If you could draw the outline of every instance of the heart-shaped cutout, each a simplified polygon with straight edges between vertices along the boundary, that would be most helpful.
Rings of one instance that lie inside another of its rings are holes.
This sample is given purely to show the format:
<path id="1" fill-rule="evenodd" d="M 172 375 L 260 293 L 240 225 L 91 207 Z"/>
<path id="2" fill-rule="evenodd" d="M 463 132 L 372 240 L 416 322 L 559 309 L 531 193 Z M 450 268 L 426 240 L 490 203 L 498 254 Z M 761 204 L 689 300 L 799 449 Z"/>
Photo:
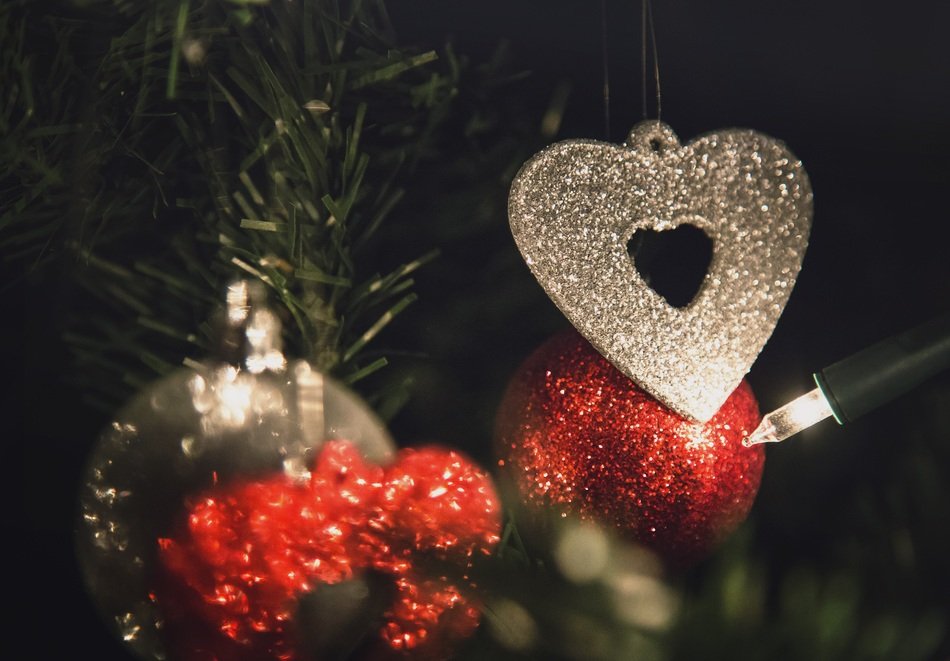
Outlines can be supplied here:
<path id="1" fill-rule="evenodd" d="M 569 320 L 606 358 L 648 392 L 678 412 L 701 421 L 710 419 L 745 375 L 772 332 L 793 288 L 807 244 L 812 214 L 812 192 L 805 169 L 782 142 L 749 130 L 733 129 L 707 134 L 683 146 L 669 126 L 655 120 L 636 125 L 624 145 L 579 140 L 556 143 L 533 157 L 514 178 L 509 199 L 509 216 L 513 236 L 532 273 Z M 695 299 L 683 308 L 673 307 L 642 280 L 627 253 L 627 242 L 638 229 L 667 230 L 686 224 L 699 228 L 713 240 L 712 260 Z"/>
<path id="2" fill-rule="evenodd" d="M 701 229 L 685 223 L 671 230 L 659 231 L 647 228 L 637 230 L 626 245 L 637 272 L 645 283 L 675 308 L 685 307 L 694 299 L 702 284 L 711 262 L 713 245 L 711 239 Z"/>

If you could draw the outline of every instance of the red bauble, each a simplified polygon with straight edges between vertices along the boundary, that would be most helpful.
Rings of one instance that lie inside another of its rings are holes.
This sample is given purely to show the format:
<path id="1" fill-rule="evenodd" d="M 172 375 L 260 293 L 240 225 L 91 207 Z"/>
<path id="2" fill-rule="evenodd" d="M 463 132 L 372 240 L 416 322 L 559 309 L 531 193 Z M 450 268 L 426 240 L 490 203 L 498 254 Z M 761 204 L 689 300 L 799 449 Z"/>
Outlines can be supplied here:
<path id="1" fill-rule="evenodd" d="M 759 485 L 764 463 L 763 446 L 745 448 L 740 441 L 756 428 L 760 418 L 757 401 L 744 380 L 710 421 L 701 424 L 682 417 L 650 396 L 603 358 L 588 342 L 572 329 L 549 340 L 522 365 L 507 390 L 498 414 L 496 437 L 501 458 L 525 500 L 531 504 L 602 521 L 617 527 L 623 534 L 652 549 L 673 566 L 686 566 L 703 557 L 747 516 Z"/>
<path id="2" fill-rule="evenodd" d="M 402 450 L 391 467 L 368 464 L 351 444 L 334 441 L 323 446 L 309 480 L 302 483 L 283 474 L 264 479 L 220 485 L 189 500 L 186 517 L 174 536 L 158 540 L 163 574 L 152 595 L 166 618 L 166 634 L 176 659 L 300 659 L 299 642 L 307 637 L 307 623 L 298 621 L 299 598 L 318 589 L 355 578 L 368 570 L 391 581 L 392 601 L 383 613 L 379 641 L 393 652 L 410 651 L 423 658 L 447 656 L 452 641 L 471 634 L 479 623 L 479 610 L 471 595 L 473 585 L 451 581 L 443 570 L 429 576 L 424 566 L 432 560 L 440 567 L 455 566 L 463 575 L 477 553 L 488 554 L 499 539 L 500 507 L 489 477 L 455 452 L 432 448 Z"/>

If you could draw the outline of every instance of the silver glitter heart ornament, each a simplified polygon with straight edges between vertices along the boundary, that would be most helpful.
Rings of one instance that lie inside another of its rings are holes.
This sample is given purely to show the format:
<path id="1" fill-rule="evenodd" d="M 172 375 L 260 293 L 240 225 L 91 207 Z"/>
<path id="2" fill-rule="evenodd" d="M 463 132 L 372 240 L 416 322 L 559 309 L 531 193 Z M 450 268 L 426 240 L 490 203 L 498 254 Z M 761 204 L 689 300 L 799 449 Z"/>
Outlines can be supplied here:
<path id="1" fill-rule="evenodd" d="M 513 236 L 532 273 L 569 320 L 607 359 L 649 393 L 683 415 L 702 421 L 710 419 L 745 375 L 770 336 L 795 283 L 807 245 L 812 213 L 812 192 L 805 169 L 782 142 L 750 130 L 732 129 L 706 134 L 683 146 L 668 125 L 652 120 L 635 125 L 624 145 L 582 140 L 560 141 L 532 157 L 515 177 L 509 197 L 509 217 Z M 713 243 L 712 261 L 696 296 L 685 308 L 674 308 L 639 276 L 626 245 L 638 229 L 671 230 L 685 223 L 703 230 Z"/>

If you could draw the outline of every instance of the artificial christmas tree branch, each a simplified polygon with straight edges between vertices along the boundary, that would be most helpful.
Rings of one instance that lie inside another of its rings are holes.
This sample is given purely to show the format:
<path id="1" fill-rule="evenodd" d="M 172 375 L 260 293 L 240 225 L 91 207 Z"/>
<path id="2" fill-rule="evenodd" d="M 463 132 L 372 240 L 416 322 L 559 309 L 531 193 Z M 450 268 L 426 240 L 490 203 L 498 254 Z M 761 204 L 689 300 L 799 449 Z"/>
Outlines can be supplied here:
<path id="1" fill-rule="evenodd" d="M 293 327 L 287 334 L 293 350 L 353 383 L 386 364 L 385 358 L 360 359 L 364 346 L 414 300 L 409 276 L 433 255 L 400 265 L 383 277 L 359 266 L 356 253 L 365 249 L 403 196 L 402 184 L 417 162 L 454 91 L 453 73 L 434 70 L 435 52 L 403 54 L 391 48 L 383 35 L 392 32 L 379 3 L 320 2 L 275 7 L 177 2 L 98 4 L 76 10 L 70 24 L 78 40 L 111 29 L 121 35 L 90 48 L 65 41 L 48 71 L 63 78 L 64 98 L 49 116 L 35 114 L 29 69 L 40 41 L 25 38 L 35 6 L 25 2 L 5 11 L 4 68 L 23 80 L 6 115 L 16 120 L 5 182 L 9 204 L 2 242 L 36 262 L 68 254 L 81 265 L 76 274 L 112 323 L 86 320 L 67 337 L 83 363 L 89 394 L 113 402 L 116 382 L 139 383 L 208 348 L 208 333 L 199 320 L 226 280 L 241 273 L 259 279 L 274 291 Z M 71 170 L 83 173 L 82 203 L 48 194 L 50 185 L 69 189 Z M 41 162 L 20 141 L 44 139 L 50 145 Z M 50 39 L 63 29 L 51 18 L 45 30 Z M 109 17 L 108 29 L 99 25 L 100 14 Z M 65 72 L 60 62 L 80 62 Z"/>

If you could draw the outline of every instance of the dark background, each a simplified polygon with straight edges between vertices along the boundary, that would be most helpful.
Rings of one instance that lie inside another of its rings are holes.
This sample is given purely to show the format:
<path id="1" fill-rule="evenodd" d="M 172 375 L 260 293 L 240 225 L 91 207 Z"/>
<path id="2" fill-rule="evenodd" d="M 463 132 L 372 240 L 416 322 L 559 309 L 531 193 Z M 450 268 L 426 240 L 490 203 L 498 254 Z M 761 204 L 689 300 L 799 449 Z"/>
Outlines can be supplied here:
<path id="1" fill-rule="evenodd" d="M 784 140 L 806 165 L 815 191 L 815 213 L 811 244 L 796 288 L 774 336 L 751 374 L 765 410 L 809 386 L 811 372 L 872 342 L 944 311 L 950 290 L 950 266 L 944 258 L 947 219 L 943 204 L 950 178 L 950 48 L 945 44 L 950 8 L 941 3 L 911 3 L 898 10 L 883 3 L 658 2 L 654 10 L 663 96 L 663 117 L 685 141 L 701 133 L 731 126 L 750 127 Z M 422 2 L 393 9 L 402 35 L 411 41 L 446 32 L 453 36 L 458 52 L 487 57 L 500 40 L 506 40 L 514 70 L 527 69 L 533 75 L 503 91 L 533 101 L 534 116 L 539 117 L 560 83 L 571 89 L 558 138 L 605 138 L 599 2 L 495 3 Z M 481 304 L 478 314 L 489 317 L 521 286 L 522 318 L 501 317 L 498 328 L 483 328 L 486 361 L 469 361 L 469 373 L 490 369 L 499 348 L 518 342 L 539 326 L 561 323 L 543 316 L 551 307 L 532 283 L 525 267 L 502 265 L 487 275 L 485 267 L 518 258 L 501 217 L 493 228 L 471 233 L 468 239 L 484 250 L 450 245 L 431 295 L 432 306 Z M 608 2 L 611 139 L 619 143 L 641 115 L 640 4 Z M 656 116 L 652 80 L 647 86 L 651 117 Z M 884 420 L 899 414 L 890 409 L 877 414 Z M 457 336 L 471 336 L 460 322 Z M 530 336 L 524 351 L 541 340 Z M 468 425 L 451 431 L 467 435 Z"/>
<path id="2" fill-rule="evenodd" d="M 704 132 L 731 126 L 750 127 L 784 140 L 806 165 L 816 195 L 812 240 L 798 282 L 775 333 L 749 375 L 764 412 L 811 388 L 809 373 L 860 348 L 947 310 L 950 293 L 946 199 L 950 188 L 950 3 L 712 1 L 656 2 L 655 21 L 663 95 L 663 117 L 684 141 Z M 70 360 L 59 334 L 74 301 L 65 271 L 16 280 L 4 292 L 6 396 L 14 526 L 4 537 L 19 554 L 6 569 L 16 597 L 8 605 L 26 615 L 17 637 L 30 658 L 69 658 L 79 651 L 106 656 L 118 653 L 81 591 L 71 546 L 76 497 L 83 460 L 105 418 L 85 407 L 62 379 Z M 420 300 L 386 341 L 426 352 L 423 361 L 396 367 L 417 375 L 412 400 L 392 425 L 400 442 L 437 440 L 462 447 L 489 464 L 493 411 L 509 376 L 526 354 L 564 322 L 519 260 L 501 213 L 464 231 L 465 218 L 433 220 L 430 235 L 405 238 L 396 247 L 442 245 L 443 259 L 419 277 Z M 496 1 L 467 2 L 416 0 L 389 3 L 401 42 L 440 49 L 450 37 L 456 50 L 477 61 L 487 59 L 505 42 L 509 69 L 531 75 L 497 89 L 498 103 L 522 121 L 539 121 L 555 90 L 565 82 L 571 88 L 558 138 L 621 139 L 640 118 L 640 3 L 607 2 L 612 127 L 606 137 L 603 122 L 600 6 L 591 0 Z M 874 510 L 877 484 L 911 488 L 916 474 L 902 460 L 911 447 L 944 462 L 950 457 L 950 378 L 945 376 L 842 429 L 828 421 L 769 451 L 762 491 L 754 510 L 756 548 L 776 566 L 834 564 L 838 532 L 866 536 L 867 551 L 900 561 L 901 553 L 854 508 L 863 493 Z M 912 531 L 917 559 L 945 548 L 950 521 L 928 520 L 924 501 L 918 519 L 896 524 Z M 895 599 L 939 603 L 947 571 L 895 588 Z M 503 207 L 503 184 L 493 190 L 488 210 Z M 432 211 L 421 194 L 408 203 Z"/>

